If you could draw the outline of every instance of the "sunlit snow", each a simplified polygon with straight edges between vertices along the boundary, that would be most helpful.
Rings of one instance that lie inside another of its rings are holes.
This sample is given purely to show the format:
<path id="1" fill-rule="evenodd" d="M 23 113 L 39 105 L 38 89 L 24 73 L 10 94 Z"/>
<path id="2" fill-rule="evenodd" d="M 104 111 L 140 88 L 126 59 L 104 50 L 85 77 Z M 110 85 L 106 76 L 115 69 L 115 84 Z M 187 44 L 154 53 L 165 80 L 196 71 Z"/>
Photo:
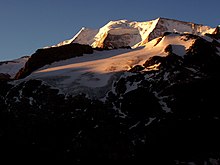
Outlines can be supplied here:
<path id="1" fill-rule="evenodd" d="M 92 54 L 85 54 L 84 56 L 53 63 L 50 65 L 45 66 L 36 71 L 25 79 L 41 79 L 54 86 L 56 86 L 63 90 L 65 93 L 69 93 L 76 94 L 81 92 L 85 92 L 92 96 L 102 97 L 111 87 L 112 82 L 116 80 L 120 76 L 122 72 L 130 69 L 136 65 L 143 65 L 148 58 L 156 55 L 165 56 L 168 54 L 164 52 L 164 50 L 168 44 L 174 45 L 174 50 L 177 55 L 183 56 L 185 54 L 185 50 L 194 42 L 193 38 L 186 41 L 183 40 L 181 35 L 173 34 L 163 37 L 159 43 L 157 39 L 151 41 L 147 43 L 145 47 L 141 47 L 134 49 L 119 49 L 108 51 L 96 51 Z M 181 47 L 181 49 L 175 49 L 175 47 Z M 131 88 L 135 88 L 135 86 L 131 86 Z M 133 89 L 128 89 L 129 91 Z"/>
<path id="2" fill-rule="evenodd" d="M 111 21 L 99 29 L 95 30 L 87 28 L 83 28 L 72 38 L 68 40 L 62 42 L 54 46 L 59 46 L 71 43 L 87 44 L 93 47 L 101 47 L 105 40 L 108 34 L 123 37 L 124 34 L 123 42 L 130 46 L 134 48 L 145 45 L 148 42 L 160 36 L 165 32 L 188 33 L 202 36 L 207 33 L 214 33 L 215 29 L 208 26 L 205 26 L 198 24 L 170 19 L 164 18 L 159 18 L 150 21 L 138 22 L 125 20 Z"/>

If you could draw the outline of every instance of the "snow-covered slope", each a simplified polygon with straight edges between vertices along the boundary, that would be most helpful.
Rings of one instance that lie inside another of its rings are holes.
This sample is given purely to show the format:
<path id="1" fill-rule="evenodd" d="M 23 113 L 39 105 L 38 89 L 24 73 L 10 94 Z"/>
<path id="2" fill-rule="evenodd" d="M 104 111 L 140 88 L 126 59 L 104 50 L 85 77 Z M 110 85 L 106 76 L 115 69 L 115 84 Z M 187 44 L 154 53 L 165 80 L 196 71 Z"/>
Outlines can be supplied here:
<path id="1" fill-rule="evenodd" d="M 117 80 L 121 73 L 128 71 L 137 65 L 143 66 L 143 65 L 150 57 L 157 56 L 167 56 L 169 52 L 165 49 L 169 46 L 174 54 L 184 57 L 188 48 L 192 45 L 197 38 L 200 36 L 210 42 L 214 41 L 211 37 L 203 35 L 206 33 L 212 33 L 216 30 L 210 27 L 187 22 L 185 22 L 169 19 L 159 18 L 155 20 L 146 22 L 131 22 L 126 20 L 114 21 L 110 22 L 99 30 L 93 30 L 85 28 L 82 28 L 80 32 L 70 40 L 65 41 L 57 45 L 57 47 L 73 43 L 86 44 L 96 47 L 115 47 L 120 48 L 128 45 L 134 48 L 132 49 L 120 49 L 104 51 L 96 51 L 92 54 L 85 54 L 81 57 L 77 57 L 66 59 L 62 61 L 54 60 L 59 62 L 51 62 L 41 66 L 27 77 L 25 79 L 39 79 L 43 80 L 49 84 L 60 89 L 65 93 L 69 93 L 74 95 L 81 92 L 86 93 L 90 96 L 99 98 L 104 97 L 105 93 L 111 88 L 114 81 Z M 158 65 L 145 68 L 145 70 L 152 69 L 157 69 Z M 15 70 L 12 75 L 13 76 L 19 70 Z M 9 70 L 4 72 L 9 73 Z M 63 53 L 66 54 L 65 50 Z"/>
<path id="2" fill-rule="evenodd" d="M 24 66 L 27 61 L 29 57 L 26 56 L 15 60 L 9 61 L 0 62 L 0 73 L 7 74 L 8 74 L 12 77 L 10 78 L 14 78 L 14 77 L 19 70 L 23 67 L 24 67 Z"/>
<path id="3" fill-rule="evenodd" d="M 101 28 L 97 30 L 88 29 L 83 27 L 72 39 L 64 41 L 54 46 L 59 46 L 71 43 L 75 43 L 86 44 L 90 45 L 93 47 L 117 47 L 115 48 L 129 46 L 134 48 L 145 45 L 148 42 L 160 36 L 165 32 L 191 33 L 197 35 L 203 35 L 206 33 L 212 34 L 216 28 L 212 28 L 208 26 L 205 26 L 198 24 L 187 22 L 164 18 L 158 18 L 152 21 L 140 22 L 134 22 L 126 20 L 111 21 Z"/>
<path id="4" fill-rule="evenodd" d="M 72 39 L 68 40 L 66 40 L 54 46 L 60 46 L 72 43 L 76 43 L 90 45 L 95 41 L 95 37 L 98 32 L 98 30 L 95 30 L 83 27 Z"/>
<path id="5" fill-rule="evenodd" d="M 59 62 L 56 62 L 50 65 L 48 65 L 38 70 L 33 73 L 25 79 L 41 79 L 45 81 L 50 85 L 58 87 L 66 93 L 77 94 L 82 92 L 88 93 L 91 97 L 95 96 L 100 97 L 104 96 L 105 92 L 111 88 L 113 82 L 117 77 L 122 72 L 130 70 L 133 66 L 138 65 L 143 65 L 147 59 L 155 55 L 166 56 L 167 54 L 164 50 L 167 46 L 171 44 L 173 49 L 173 52 L 178 55 L 183 56 L 185 55 L 187 49 L 191 46 L 195 39 L 187 39 L 186 35 L 174 34 L 170 34 L 159 38 L 155 39 L 147 43 L 145 47 L 141 48 L 131 49 L 120 49 L 108 51 L 96 51 L 91 55 L 85 55 L 81 57 L 74 58 Z"/>

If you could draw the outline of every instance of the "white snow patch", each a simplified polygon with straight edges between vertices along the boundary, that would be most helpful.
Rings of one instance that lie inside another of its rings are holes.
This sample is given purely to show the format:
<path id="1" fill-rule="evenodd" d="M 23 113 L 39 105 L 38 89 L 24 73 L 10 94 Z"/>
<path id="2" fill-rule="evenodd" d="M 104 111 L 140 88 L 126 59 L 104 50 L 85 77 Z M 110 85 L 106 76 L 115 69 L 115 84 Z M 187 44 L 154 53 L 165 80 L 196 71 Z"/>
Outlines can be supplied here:
<path id="1" fill-rule="evenodd" d="M 123 112 L 120 110 L 122 109 L 118 109 L 114 104 L 113 109 L 115 110 L 119 113 L 119 117 L 124 119 L 128 116 Z"/>
<path id="2" fill-rule="evenodd" d="M 96 125 L 93 127 L 94 129 L 99 127 L 99 125 Z"/>
<path id="3" fill-rule="evenodd" d="M 189 22 L 182 21 L 170 19 L 164 18 L 160 18 L 158 21 L 158 23 L 156 29 L 160 30 L 161 32 L 161 29 L 166 29 L 166 31 L 170 32 L 185 33 L 189 33 L 197 35 L 206 35 L 204 34 L 208 33 L 212 34 L 215 30 L 215 28 L 212 28 L 208 26 L 200 25 L 202 24 L 197 24 Z"/>
<path id="4" fill-rule="evenodd" d="M 137 122 L 137 123 L 130 127 L 129 126 L 129 130 L 130 130 L 138 126 L 139 123 L 140 125 L 140 121 Z"/>
<path id="5" fill-rule="evenodd" d="M 158 67 L 162 64 L 160 63 L 152 65 L 148 67 L 147 66 L 147 70 L 159 70 Z"/>
<path id="6" fill-rule="evenodd" d="M 22 98 L 22 93 L 23 93 L 22 89 L 20 90 L 19 91 L 19 98 Z"/>
<path id="7" fill-rule="evenodd" d="M 167 113 L 171 112 L 171 107 L 170 109 L 164 101 L 160 100 L 159 103 L 162 107 L 163 110 Z"/>
<path id="8" fill-rule="evenodd" d="M 147 126 L 151 124 L 156 118 L 156 117 L 152 118 L 149 118 L 149 122 L 144 125 Z"/>
<path id="9" fill-rule="evenodd" d="M 120 118 L 126 118 L 128 116 L 120 110 L 118 110 L 119 114 L 120 114 Z"/>
<path id="10" fill-rule="evenodd" d="M 18 97 L 13 97 L 14 100 L 15 98 L 15 103 L 21 102 L 20 101 Z"/>
<path id="11" fill-rule="evenodd" d="M 29 97 L 29 104 L 32 105 L 33 105 L 33 101 L 34 101 L 33 97 Z"/>
<path id="12" fill-rule="evenodd" d="M 167 113 L 173 112 L 170 110 L 172 109 L 168 107 L 166 102 L 165 102 L 162 100 L 168 96 L 166 96 L 160 97 L 158 93 L 154 92 L 155 97 L 159 99 L 159 103 L 164 111 Z"/>
<path id="13" fill-rule="evenodd" d="M 131 91 L 136 90 L 138 88 L 138 84 L 141 82 L 132 82 L 132 84 L 130 85 L 131 82 L 127 82 L 126 85 L 126 89 L 125 93 L 127 93 Z"/>
<path id="14" fill-rule="evenodd" d="M 170 73 L 168 72 L 167 71 L 164 75 L 164 80 L 167 81 L 168 79 L 168 77 Z"/>
<path id="15" fill-rule="evenodd" d="M 193 68 L 185 67 L 187 69 L 195 73 L 198 71 Z"/>

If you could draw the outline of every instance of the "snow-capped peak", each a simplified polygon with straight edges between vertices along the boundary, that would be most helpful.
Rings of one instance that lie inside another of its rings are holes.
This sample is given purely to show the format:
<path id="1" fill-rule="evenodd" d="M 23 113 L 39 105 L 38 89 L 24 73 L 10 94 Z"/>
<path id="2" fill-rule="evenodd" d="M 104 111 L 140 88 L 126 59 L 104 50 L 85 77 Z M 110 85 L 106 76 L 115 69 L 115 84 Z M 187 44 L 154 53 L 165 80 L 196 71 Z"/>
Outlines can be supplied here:
<path id="1" fill-rule="evenodd" d="M 131 21 L 125 20 L 111 21 L 101 28 L 96 30 L 91 29 L 87 28 L 82 28 L 72 39 L 64 41 L 56 45 L 57 46 L 65 45 L 72 43 L 87 44 L 93 47 L 110 47 L 116 48 L 128 46 L 134 48 L 145 45 L 148 42 L 162 35 L 166 32 L 188 33 L 193 34 L 199 35 L 201 36 L 207 33 L 211 34 L 217 29 L 211 27 L 193 23 L 164 18 L 159 18 L 149 21 L 141 22 Z"/>

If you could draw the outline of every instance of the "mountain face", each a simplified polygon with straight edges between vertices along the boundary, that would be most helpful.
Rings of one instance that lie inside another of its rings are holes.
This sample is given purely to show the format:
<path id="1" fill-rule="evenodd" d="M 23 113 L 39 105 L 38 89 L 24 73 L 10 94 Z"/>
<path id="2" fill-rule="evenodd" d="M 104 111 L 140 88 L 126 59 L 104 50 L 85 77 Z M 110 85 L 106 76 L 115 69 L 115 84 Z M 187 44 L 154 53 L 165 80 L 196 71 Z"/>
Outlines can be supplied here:
<path id="1" fill-rule="evenodd" d="M 0 62 L 0 80 L 4 79 L 7 80 L 8 80 L 15 77 L 15 76 L 20 69 L 24 67 L 25 63 L 27 62 L 29 58 L 28 56 L 23 56 L 25 57 L 22 57 L 18 59 L 10 61 L 6 61 Z"/>
<path id="2" fill-rule="evenodd" d="M 73 43 L 87 44 L 93 47 L 99 47 L 103 48 L 106 47 L 113 48 L 117 48 L 129 46 L 133 48 L 140 46 L 142 46 L 148 42 L 163 35 L 165 32 L 169 32 L 188 33 L 198 35 L 203 35 L 206 33 L 213 34 L 217 28 L 212 28 L 208 26 L 205 26 L 198 24 L 163 18 L 159 18 L 154 20 L 145 22 L 133 22 L 125 20 L 111 21 L 107 24 L 98 30 L 94 30 L 86 28 L 82 28 L 79 33 L 75 35 L 72 39 L 59 43 L 57 46 Z"/>
<path id="3" fill-rule="evenodd" d="M 2 78 L 0 82 L 0 142 L 2 157 L 9 162 L 29 162 L 29 160 L 37 162 L 82 164 L 89 162 L 101 164 L 123 163 L 168 164 L 220 164 L 220 137 L 219 133 L 220 115 L 218 96 L 220 92 L 220 44 L 218 28 L 213 28 L 197 24 L 162 18 L 147 22 L 112 21 L 99 30 L 82 29 L 73 39 L 65 41 L 55 46 L 37 50 L 27 61 L 17 73 L 14 79 L 10 78 Z M 11 72 L 4 72 L 5 62 L 0 69 L 0 73 L 5 75 Z"/>

